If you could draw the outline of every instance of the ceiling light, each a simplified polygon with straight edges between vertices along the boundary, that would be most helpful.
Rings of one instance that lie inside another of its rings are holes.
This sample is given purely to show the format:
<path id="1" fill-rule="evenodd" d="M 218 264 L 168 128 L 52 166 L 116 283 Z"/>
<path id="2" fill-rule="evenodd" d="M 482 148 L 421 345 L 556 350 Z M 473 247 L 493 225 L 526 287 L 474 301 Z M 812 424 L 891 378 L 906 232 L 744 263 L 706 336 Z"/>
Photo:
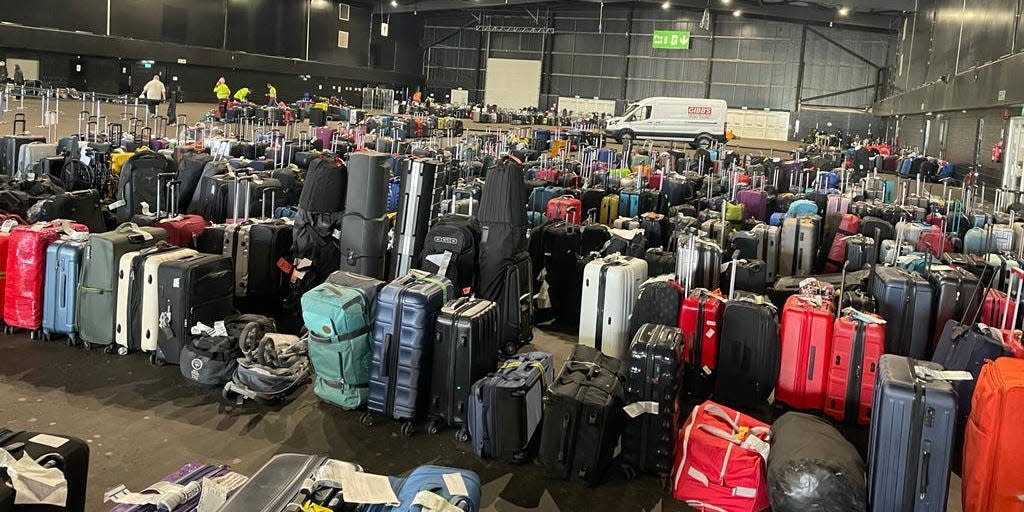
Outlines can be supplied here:
<path id="1" fill-rule="evenodd" d="M 841 7 L 840 9 L 839 7 L 838 14 L 841 16 L 847 16 L 849 13 L 849 8 L 845 7 Z"/>
<path id="2" fill-rule="evenodd" d="M 669 1 L 666 0 L 662 5 L 661 4 L 662 9 L 669 9 L 671 5 Z"/>
<path id="3" fill-rule="evenodd" d="M 732 14 L 735 17 L 739 17 L 742 15 L 742 11 L 740 10 L 734 10 Z"/>
<path id="4" fill-rule="evenodd" d="M 727 5 L 731 4 L 731 0 L 721 0 L 721 3 L 725 5 Z"/>
<path id="5" fill-rule="evenodd" d="M 397 0 L 391 0 L 390 5 L 393 7 L 398 7 L 398 3 Z"/>

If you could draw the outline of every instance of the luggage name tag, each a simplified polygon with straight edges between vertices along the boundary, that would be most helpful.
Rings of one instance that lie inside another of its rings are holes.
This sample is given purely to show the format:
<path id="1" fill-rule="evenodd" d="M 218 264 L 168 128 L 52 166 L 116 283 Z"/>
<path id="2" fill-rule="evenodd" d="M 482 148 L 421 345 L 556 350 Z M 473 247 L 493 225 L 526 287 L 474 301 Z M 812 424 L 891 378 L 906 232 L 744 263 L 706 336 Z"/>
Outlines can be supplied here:
<path id="1" fill-rule="evenodd" d="M 763 459 L 767 462 L 770 451 L 770 444 L 761 439 L 755 433 L 749 433 L 742 442 L 740 446 L 745 449 L 757 452 Z"/>
<path id="2" fill-rule="evenodd" d="M 459 512 L 463 510 L 455 506 L 441 496 L 429 491 L 421 491 L 417 493 L 412 502 L 413 506 L 419 505 L 423 511 L 440 512 Z M 449 475 L 443 475 L 446 477 Z"/>
<path id="3" fill-rule="evenodd" d="M 914 372 L 917 377 L 926 380 L 962 381 L 969 381 L 974 379 L 970 372 L 964 371 L 936 370 L 922 366 L 914 366 Z"/>
<path id="4" fill-rule="evenodd" d="M 126 200 L 122 199 L 111 203 L 107 206 L 108 211 L 112 211 L 122 207 L 126 206 Z"/>
<path id="5" fill-rule="evenodd" d="M 659 403 L 652 401 L 639 401 L 641 402 L 636 402 L 626 405 L 623 409 L 630 418 L 635 418 L 643 414 L 652 414 L 656 415 L 659 414 Z"/>
<path id="6" fill-rule="evenodd" d="M 461 473 L 447 473 L 442 475 L 442 478 L 448 491 L 450 496 L 459 496 L 468 497 L 471 496 Z"/>
<path id="7" fill-rule="evenodd" d="M 0 227 L 0 232 L 5 233 L 9 233 L 18 223 L 15 219 L 6 219 Z"/>
<path id="8" fill-rule="evenodd" d="M 197 324 L 191 327 L 190 332 L 192 335 L 199 336 L 212 336 L 214 331 L 213 328 L 201 322 L 197 322 Z"/>
<path id="9" fill-rule="evenodd" d="M 291 274 L 295 267 L 286 259 L 286 258 L 282 257 L 277 260 L 276 265 L 283 273 L 287 274 Z"/>

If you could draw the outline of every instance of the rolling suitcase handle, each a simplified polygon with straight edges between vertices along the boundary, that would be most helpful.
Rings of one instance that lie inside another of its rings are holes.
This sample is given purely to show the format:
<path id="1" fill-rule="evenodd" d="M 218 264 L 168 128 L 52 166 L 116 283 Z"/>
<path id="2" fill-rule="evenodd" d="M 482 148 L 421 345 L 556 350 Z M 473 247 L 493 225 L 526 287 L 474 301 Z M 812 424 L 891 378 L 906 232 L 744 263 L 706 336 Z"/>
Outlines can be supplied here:
<path id="1" fill-rule="evenodd" d="M 731 267 L 731 272 L 729 294 L 729 301 L 733 301 L 735 294 L 735 286 L 737 271 L 737 261 L 741 251 L 737 250 L 732 254 Z"/>
<path id="2" fill-rule="evenodd" d="M 239 208 L 241 187 L 241 183 L 245 181 L 246 187 L 245 214 L 243 220 L 247 220 L 250 206 L 251 184 L 253 177 L 251 174 L 247 174 L 236 172 L 234 176 L 235 185 L 235 189 L 233 211 L 233 223 L 239 223 Z"/>
<path id="3" fill-rule="evenodd" d="M 154 214 L 157 220 L 163 218 L 164 208 L 161 192 L 161 189 L 168 187 L 169 182 L 177 177 L 177 173 L 159 173 L 157 176 L 157 183 L 156 192 L 157 194 Z"/>
<path id="4" fill-rule="evenodd" d="M 270 196 L 271 212 L 276 208 L 276 195 L 278 187 L 268 187 L 263 189 L 261 193 L 261 218 L 264 219 L 268 218 L 266 210 L 267 210 L 267 203 L 266 199 L 269 192 Z"/>

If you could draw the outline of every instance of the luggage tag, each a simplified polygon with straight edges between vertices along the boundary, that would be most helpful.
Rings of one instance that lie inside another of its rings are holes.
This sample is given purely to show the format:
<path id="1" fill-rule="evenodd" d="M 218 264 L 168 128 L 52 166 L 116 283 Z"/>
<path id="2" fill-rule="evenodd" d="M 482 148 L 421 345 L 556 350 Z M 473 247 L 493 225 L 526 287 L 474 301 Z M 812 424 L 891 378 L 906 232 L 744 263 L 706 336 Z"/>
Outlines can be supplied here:
<path id="1" fill-rule="evenodd" d="M 652 401 L 639 401 L 641 402 L 636 402 L 626 405 L 623 409 L 630 418 L 635 418 L 643 414 L 652 414 L 656 415 L 659 414 L 659 403 Z"/>
<path id="2" fill-rule="evenodd" d="M 917 377 L 926 380 L 962 381 L 968 381 L 974 379 L 970 372 L 964 371 L 936 370 L 922 366 L 914 366 L 914 372 Z"/>
<path id="3" fill-rule="evenodd" d="M 852 307 L 843 308 L 842 314 L 850 317 L 858 321 L 868 324 L 876 324 L 883 325 L 887 323 L 885 320 L 879 317 L 873 316 L 858 310 Z"/>
<path id="4" fill-rule="evenodd" d="M 10 233 L 11 231 L 18 223 L 15 219 L 6 219 L 0 227 L 0 232 L 5 233 Z"/>
<path id="5" fill-rule="evenodd" d="M 213 328 L 201 322 L 196 322 L 198 323 L 190 328 L 190 333 L 195 336 L 212 336 L 214 332 Z"/>
<path id="6" fill-rule="evenodd" d="M 769 443 L 759 438 L 756 434 L 749 432 L 741 444 L 741 448 L 756 452 L 767 462 L 771 448 Z"/>
<path id="7" fill-rule="evenodd" d="M 461 509 L 453 505 L 441 496 L 429 491 L 420 491 L 414 498 L 412 502 L 413 506 L 419 505 L 422 510 L 434 512 L 461 512 Z"/>

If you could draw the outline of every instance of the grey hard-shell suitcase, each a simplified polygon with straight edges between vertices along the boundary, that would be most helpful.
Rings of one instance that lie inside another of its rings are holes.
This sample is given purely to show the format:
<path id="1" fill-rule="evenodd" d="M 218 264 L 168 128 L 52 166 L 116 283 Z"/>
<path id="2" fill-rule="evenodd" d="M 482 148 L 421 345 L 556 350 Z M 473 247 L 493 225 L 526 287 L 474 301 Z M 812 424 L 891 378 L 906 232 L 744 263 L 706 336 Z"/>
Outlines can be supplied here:
<path id="1" fill-rule="evenodd" d="M 928 354 L 933 311 L 933 290 L 928 281 L 916 273 L 893 267 L 883 267 L 879 266 L 875 268 L 869 285 L 871 293 L 877 301 L 879 313 L 886 321 L 886 353 L 895 354 L 917 358 L 925 358 Z"/>
<path id="2" fill-rule="evenodd" d="M 818 249 L 818 242 L 821 219 L 815 216 L 795 218 L 785 218 L 781 230 L 778 261 L 778 276 L 806 276 L 812 273 Z"/>
<path id="3" fill-rule="evenodd" d="M 953 436 L 956 423 L 957 398 L 948 381 L 924 378 L 917 374 L 916 366 L 932 370 L 943 370 L 941 365 L 886 353 L 879 359 L 869 435 L 868 460 L 868 510 L 883 511 L 920 512 L 942 511 L 946 509 Z"/>

